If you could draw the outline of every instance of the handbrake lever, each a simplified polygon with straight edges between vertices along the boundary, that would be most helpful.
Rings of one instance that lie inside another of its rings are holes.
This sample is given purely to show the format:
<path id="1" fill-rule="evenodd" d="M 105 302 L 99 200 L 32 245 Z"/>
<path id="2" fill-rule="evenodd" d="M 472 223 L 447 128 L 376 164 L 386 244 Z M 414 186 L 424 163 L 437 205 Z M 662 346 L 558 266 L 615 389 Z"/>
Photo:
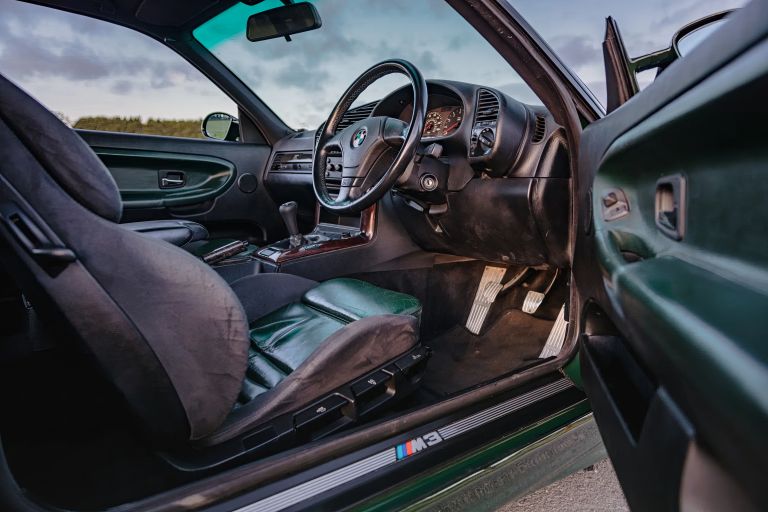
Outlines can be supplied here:
<path id="1" fill-rule="evenodd" d="M 202 256 L 202 260 L 206 263 L 210 265 L 226 259 L 243 252 L 248 248 L 249 243 L 247 241 L 237 240 L 224 245 Z"/>

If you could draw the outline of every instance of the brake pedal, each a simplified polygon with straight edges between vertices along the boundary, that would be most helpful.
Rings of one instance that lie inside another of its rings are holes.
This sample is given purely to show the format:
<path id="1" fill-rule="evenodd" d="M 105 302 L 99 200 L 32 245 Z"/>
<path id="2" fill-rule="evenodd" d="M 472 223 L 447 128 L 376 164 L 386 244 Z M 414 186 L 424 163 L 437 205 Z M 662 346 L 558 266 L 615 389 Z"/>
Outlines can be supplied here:
<path id="1" fill-rule="evenodd" d="M 563 305 L 549 334 L 546 342 L 538 358 L 545 358 L 558 355 L 562 348 L 566 335 L 568 324 L 568 322 L 565 318 L 565 305 Z"/>
<path id="2" fill-rule="evenodd" d="M 547 296 L 543 293 L 534 291 L 529 291 L 526 295 L 522 308 L 522 311 L 529 314 L 534 314 L 545 298 Z"/>
<path id="3" fill-rule="evenodd" d="M 556 269 L 553 277 L 547 286 L 544 292 L 539 292 L 531 290 L 527 293 L 522 307 L 522 311 L 528 314 L 534 314 L 540 306 L 553 286 L 559 275 L 559 269 Z"/>
<path id="4" fill-rule="evenodd" d="M 466 325 L 467 330 L 475 334 L 479 334 L 491 306 L 499 293 L 503 288 L 501 281 L 506 272 L 506 268 L 490 266 L 486 266 L 480 281 L 470 313 Z"/>

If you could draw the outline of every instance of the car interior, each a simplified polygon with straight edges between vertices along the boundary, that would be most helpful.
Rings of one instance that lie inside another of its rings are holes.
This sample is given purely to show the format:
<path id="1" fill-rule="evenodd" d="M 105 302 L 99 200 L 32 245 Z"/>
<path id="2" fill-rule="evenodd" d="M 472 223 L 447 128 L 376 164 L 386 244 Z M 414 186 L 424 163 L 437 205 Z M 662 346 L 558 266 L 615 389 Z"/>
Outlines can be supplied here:
<path id="1" fill-rule="evenodd" d="M 73 130 L 12 81 L 0 76 L 0 258 L 2 262 L 1 433 L 3 453 L 16 483 L 39 500 L 64 508 L 94 509 L 129 503 L 255 460 L 274 457 L 434 405 L 507 378 L 559 363 L 558 356 L 572 349 L 565 339 L 569 316 L 572 193 L 571 154 L 565 130 L 545 107 L 523 103 L 492 86 L 424 77 L 418 68 L 403 59 L 374 62 L 342 95 L 325 122 L 314 130 L 290 130 L 266 108 L 240 102 L 234 140 L 197 140 Z M 93 11 L 88 2 L 47 1 L 42 3 L 138 27 L 193 28 L 234 2 L 172 2 L 174 11 L 155 2 L 125 1 L 111 14 Z M 354 103 L 368 85 L 391 73 L 403 76 L 409 83 L 372 102 Z M 184 56 L 226 87 L 226 72 L 205 67 L 204 56 L 187 48 Z M 247 92 L 234 86 L 233 99 Z"/>

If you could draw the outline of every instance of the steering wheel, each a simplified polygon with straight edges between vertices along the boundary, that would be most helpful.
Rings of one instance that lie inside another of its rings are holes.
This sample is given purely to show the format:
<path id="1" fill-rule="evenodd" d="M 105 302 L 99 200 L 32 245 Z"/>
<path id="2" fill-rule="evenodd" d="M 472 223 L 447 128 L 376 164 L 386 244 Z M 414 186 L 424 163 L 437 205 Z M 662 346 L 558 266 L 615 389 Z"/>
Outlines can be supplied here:
<path id="1" fill-rule="evenodd" d="M 362 73 L 346 91 L 333 109 L 322 130 L 315 149 L 313 161 L 313 184 L 316 197 L 322 207 L 339 214 L 356 214 L 376 203 L 397 181 L 413 160 L 419 147 L 424 125 L 428 99 L 426 82 L 417 68 L 405 60 L 394 59 L 380 62 Z M 365 89 L 380 78 L 393 73 L 403 74 L 410 80 L 413 94 L 413 110 L 409 124 L 388 116 L 370 117 L 357 122 L 336 133 L 337 128 L 344 114 Z M 329 154 L 341 152 L 342 179 L 339 193 L 335 199 L 331 197 L 326 179 L 326 170 Z"/>

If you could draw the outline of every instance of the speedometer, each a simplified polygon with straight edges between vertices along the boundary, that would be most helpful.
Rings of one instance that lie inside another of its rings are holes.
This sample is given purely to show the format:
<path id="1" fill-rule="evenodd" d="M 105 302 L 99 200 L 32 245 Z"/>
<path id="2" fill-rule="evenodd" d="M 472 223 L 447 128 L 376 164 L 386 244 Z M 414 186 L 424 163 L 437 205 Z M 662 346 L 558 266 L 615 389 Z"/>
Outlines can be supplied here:
<path id="1" fill-rule="evenodd" d="M 433 110 L 428 113 L 426 117 L 425 122 L 423 133 L 423 137 L 434 137 L 440 135 L 442 129 L 443 121 L 441 114 L 438 110 Z"/>

